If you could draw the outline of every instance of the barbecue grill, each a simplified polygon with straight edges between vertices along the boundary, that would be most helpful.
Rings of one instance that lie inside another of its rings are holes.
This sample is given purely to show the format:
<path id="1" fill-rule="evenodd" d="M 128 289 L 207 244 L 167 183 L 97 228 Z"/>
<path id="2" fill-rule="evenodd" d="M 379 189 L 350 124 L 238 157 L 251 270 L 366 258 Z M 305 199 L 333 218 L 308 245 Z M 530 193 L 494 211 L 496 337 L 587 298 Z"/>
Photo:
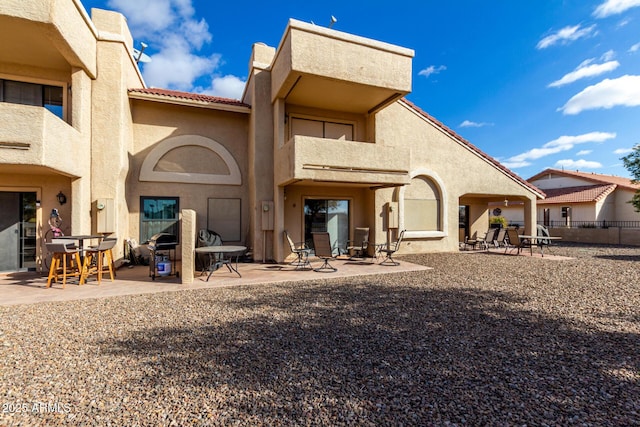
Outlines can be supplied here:
<path id="1" fill-rule="evenodd" d="M 164 277 L 174 275 L 179 278 L 179 273 L 176 268 L 176 259 L 175 252 L 177 244 L 178 244 L 176 236 L 168 233 L 159 233 L 154 235 L 149 239 L 148 246 L 150 253 L 150 263 L 149 261 L 150 270 L 149 274 L 153 281 L 158 276 Z M 168 274 L 166 272 L 171 265 L 171 259 L 173 267 Z"/>

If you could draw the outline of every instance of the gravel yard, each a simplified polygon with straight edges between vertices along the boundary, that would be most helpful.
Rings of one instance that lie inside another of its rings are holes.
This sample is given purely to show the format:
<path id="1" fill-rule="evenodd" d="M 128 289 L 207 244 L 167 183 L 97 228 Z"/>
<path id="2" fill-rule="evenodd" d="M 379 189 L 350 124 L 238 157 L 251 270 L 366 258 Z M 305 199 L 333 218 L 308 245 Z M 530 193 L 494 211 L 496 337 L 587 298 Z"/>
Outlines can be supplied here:
<path id="1" fill-rule="evenodd" d="M 4 307 L 0 307 L 0 425 L 108 425 L 121 426 L 150 425 L 530 425 L 640 426 L 640 248 L 569 245 L 554 246 L 552 254 L 571 256 L 576 259 L 557 260 L 478 253 L 426 254 L 398 259 L 431 266 L 433 270 L 342 279 L 319 277 L 317 282 L 235 287 Z"/>

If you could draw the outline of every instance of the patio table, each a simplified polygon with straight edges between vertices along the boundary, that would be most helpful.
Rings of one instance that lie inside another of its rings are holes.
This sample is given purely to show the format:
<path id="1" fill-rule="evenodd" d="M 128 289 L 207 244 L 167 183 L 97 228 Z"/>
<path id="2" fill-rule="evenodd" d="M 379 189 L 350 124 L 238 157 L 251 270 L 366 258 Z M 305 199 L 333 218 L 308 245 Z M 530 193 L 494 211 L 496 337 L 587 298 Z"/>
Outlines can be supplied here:
<path id="1" fill-rule="evenodd" d="M 247 250 L 246 246 L 222 245 L 217 245 L 215 246 L 210 246 L 200 247 L 195 249 L 195 253 L 203 253 L 209 255 L 209 264 L 206 269 L 203 270 L 201 275 L 208 271 L 207 281 L 208 281 L 212 273 L 223 265 L 226 265 L 230 272 L 235 272 L 240 277 L 242 277 L 238 270 L 238 257 Z M 235 254 L 235 267 L 231 259 L 225 259 L 225 255 L 232 255 Z M 222 260 L 216 260 L 216 254 L 222 254 Z"/>
<path id="2" fill-rule="evenodd" d="M 539 243 L 538 240 L 546 240 L 550 241 L 555 240 L 560 240 L 562 237 L 550 236 L 546 236 L 534 235 L 536 236 L 528 235 L 518 235 L 521 240 L 529 240 L 531 246 L 537 246 L 540 250 L 541 256 L 544 257 L 544 246 L 549 245 L 549 243 Z M 532 253 L 532 247 L 531 250 Z"/>

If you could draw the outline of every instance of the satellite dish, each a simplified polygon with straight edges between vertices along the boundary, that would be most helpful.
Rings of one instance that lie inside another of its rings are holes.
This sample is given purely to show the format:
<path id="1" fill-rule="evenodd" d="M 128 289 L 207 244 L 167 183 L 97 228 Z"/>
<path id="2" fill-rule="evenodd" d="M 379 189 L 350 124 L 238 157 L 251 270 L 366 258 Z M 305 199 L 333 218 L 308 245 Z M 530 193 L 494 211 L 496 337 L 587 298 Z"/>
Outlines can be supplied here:
<path id="1" fill-rule="evenodd" d="M 143 53 L 144 51 L 148 46 L 145 42 L 141 42 L 141 49 L 138 49 L 134 48 L 133 51 L 133 57 L 137 64 L 138 63 L 142 62 L 144 63 L 151 62 L 151 58 L 147 55 Z"/>

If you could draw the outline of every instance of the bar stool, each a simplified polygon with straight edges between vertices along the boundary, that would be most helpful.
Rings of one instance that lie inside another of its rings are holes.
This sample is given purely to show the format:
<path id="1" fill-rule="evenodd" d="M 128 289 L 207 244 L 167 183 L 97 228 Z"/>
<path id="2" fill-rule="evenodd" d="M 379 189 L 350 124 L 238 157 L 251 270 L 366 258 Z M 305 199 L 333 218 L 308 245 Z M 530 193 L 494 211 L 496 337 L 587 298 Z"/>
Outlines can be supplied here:
<path id="1" fill-rule="evenodd" d="M 46 243 L 47 250 L 52 254 L 51 264 L 47 281 L 46 287 L 51 287 L 52 280 L 58 282 L 59 271 L 61 268 L 63 278 L 62 283 L 62 287 L 64 290 L 66 284 L 66 280 L 68 276 L 80 277 L 80 285 L 82 285 L 81 263 L 78 249 L 71 244 L 68 245 L 63 243 Z M 60 265 L 62 260 L 62 266 Z"/>
<path id="2" fill-rule="evenodd" d="M 81 282 L 85 283 L 89 274 L 96 274 L 98 285 L 101 281 L 104 267 L 107 267 L 112 283 L 114 280 L 114 274 L 112 248 L 114 247 L 117 241 L 117 238 L 105 238 L 99 245 L 86 249 L 84 261 L 82 268 L 82 275 Z"/>

